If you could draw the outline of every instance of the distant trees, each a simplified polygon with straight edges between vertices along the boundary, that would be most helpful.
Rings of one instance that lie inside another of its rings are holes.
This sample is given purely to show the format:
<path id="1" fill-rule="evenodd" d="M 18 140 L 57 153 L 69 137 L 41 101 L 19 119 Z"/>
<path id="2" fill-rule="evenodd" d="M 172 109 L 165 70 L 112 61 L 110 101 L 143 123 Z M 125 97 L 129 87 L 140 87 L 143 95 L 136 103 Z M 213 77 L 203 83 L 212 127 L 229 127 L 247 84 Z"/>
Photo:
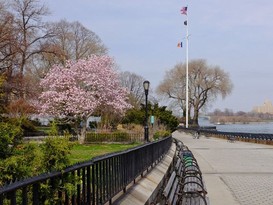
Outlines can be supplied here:
<path id="1" fill-rule="evenodd" d="M 41 82 L 40 84 L 43 90 L 40 96 L 40 112 L 46 114 L 58 117 L 64 117 L 79 118 L 82 122 L 82 133 L 81 142 L 83 142 L 85 136 L 86 124 L 88 117 L 92 115 L 96 110 L 101 108 L 101 106 L 109 112 L 116 113 L 122 113 L 131 106 L 127 103 L 127 91 L 120 86 L 117 74 L 113 68 L 113 60 L 107 56 L 96 56 L 94 55 L 84 61 L 83 59 L 76 61 L 67 61 L 64 66 L 53 66 L 46 76 Z"/>
<path id="2" fill-rule="evenodd" d="M 144 106 L 145 95 L 143 86 L 143 82 L 146 80 L 143 77 L 131 72 L 126 71 L 120 73 L 121 85 L 126 88 L 130 91 L 129 100 L 130 103 L 133 107 L 126 112 L 121 122 L 125 124 L 130 124 L 130 123 L 142 125 L 144 124 L 145 114 L 145 104 Z M 170 131 L 174 130 L 178 125 L 178 120 L 173 114 L 171 110 L 167 110 L 167 106 L 160 106 L 153 96 L 149 93 L 148 111 L 148 115 L 151 116 L 153 115 L 156 118 L 155 123 L 157 123 L 157 129 L 159 125 Z M 152 90 L 148 91 L 152 93 Z"/>
<path id="3" fill-rule="evenodd" d="M 233 86 L 229 78 L 229 75 L 225 72 L 218 66 L 211 66 L 207 65 L 206 61 L 201 59 L 196 60 L 189 61 L 189 117 L 193 113 L 192 121 L 194 125 L 198 125 L 198 121 L 199 111 L 214 100 L 214 99 L 219 96 L 225 97 L 230 94 Z M 183 110 L 183 114 L 185 117 L 186 108 L 185 104 L 186 96 L 185 90 L 186 82 L 186 64 L 177 64 L 176 66 L 167 72 L 163 81 L 157 88 L 157 93 L 162 96 L 168 98 Z"/>
<path id="4" fill-rule="evenodd" d="M 234 111 L 230 109 L 225 108 L 224 111 L 219 110 L 221 109 L 216 109 L 212 112 L 207 114 L 210 116 L 210 122 L 213 123 L 220 123 L 224 124 L 229 123 L 247 123 L 252 122 L 271 121 L 273 118 L 273 114 L 267 113 L 246 112 L 242 111 L 232 112 Z"/>

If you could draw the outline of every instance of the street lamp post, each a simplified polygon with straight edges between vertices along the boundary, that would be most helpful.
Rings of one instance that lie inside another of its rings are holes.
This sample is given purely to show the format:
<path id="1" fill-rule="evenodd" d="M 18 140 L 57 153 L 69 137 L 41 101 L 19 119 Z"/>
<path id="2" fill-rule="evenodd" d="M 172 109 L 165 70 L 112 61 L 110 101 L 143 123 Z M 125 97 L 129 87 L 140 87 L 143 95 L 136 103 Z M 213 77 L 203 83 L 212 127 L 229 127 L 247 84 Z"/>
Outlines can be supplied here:
<path id="1" fill-rule="evenodd" d="M 144 133 L 144 140 L 147 142 L 149 142 L 149 135 L 148 120 L 148 94 L 150 82 L 148 81 L 144 81 L 143 84 L 144 89 L 145 93 L 145 118 Z"/>

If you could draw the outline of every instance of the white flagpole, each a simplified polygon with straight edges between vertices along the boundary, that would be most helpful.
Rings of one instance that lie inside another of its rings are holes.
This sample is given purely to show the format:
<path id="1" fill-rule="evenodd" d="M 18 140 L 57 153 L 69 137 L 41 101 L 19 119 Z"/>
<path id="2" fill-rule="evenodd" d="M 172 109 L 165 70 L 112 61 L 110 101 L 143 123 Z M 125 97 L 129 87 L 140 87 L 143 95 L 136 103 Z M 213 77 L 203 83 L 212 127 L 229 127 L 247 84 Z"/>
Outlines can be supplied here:
<path id="1" fill-rule="evenodd" d="M 189 45 L 189 41 L 188 26 L 189 25 L 188 18 L 188 14 L 186 15 L 187 17 L 186 34 L 186 128 L 188 128 L 188 120 L 189 108 L 188 103 L 189 101 L 188 97 L 189 99 L 188 92 L 188 59 L 189 61 L 188 57 L 189 59 L 188 53 Z"/>

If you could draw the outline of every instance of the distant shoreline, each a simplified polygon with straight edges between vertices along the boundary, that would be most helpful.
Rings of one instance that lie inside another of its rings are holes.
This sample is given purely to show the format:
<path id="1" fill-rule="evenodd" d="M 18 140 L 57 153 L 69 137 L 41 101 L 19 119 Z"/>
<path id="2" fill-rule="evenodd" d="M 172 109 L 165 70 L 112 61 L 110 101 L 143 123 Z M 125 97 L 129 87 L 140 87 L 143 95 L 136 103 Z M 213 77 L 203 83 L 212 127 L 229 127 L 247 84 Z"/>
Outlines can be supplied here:
<path id="1" fill-rule="evenodd" d="M 211 116 L 209 122 L 215 125 L 236 124 L 247 124 L 260 123 L 264 123 L 273 122 L 273 120 L 271 119 L 262 119 L 257 117 L 239 116 Z"/>
<path id="2" fill-rule="evenodd" d="M 242 124 L 240 125 L 251 124 L 262 124 L 266 123 L 273 122 L 273 120 L 268 120 L 266 121 L 258 121 L 244 122 L 225 122 L 221 123 L 213 122 L 210 121 L 211 124 L 218 125 L 225 125 L 240 124 L 238 125 Z"/>

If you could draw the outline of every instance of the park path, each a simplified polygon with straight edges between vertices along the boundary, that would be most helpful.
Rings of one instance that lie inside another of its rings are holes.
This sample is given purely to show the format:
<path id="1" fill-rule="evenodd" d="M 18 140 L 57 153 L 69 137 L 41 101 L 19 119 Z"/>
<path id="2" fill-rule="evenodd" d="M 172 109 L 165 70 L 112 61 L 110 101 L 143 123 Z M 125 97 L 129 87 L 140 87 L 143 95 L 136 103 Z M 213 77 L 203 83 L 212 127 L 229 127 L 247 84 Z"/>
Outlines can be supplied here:
<path id="1" fill-rule="evenodd" d="M 182 141 L 193 153 L 198 162 L 202 172 L 208 192 L 208 196 L 210 200 L 210 205 L 273 205 L 273 196 L 272 192 L 273 188 L 273 146 L 241 142 L 227 142 L 226 140 L 214 138 L 207 138 L 201 135 L 199 139 L 193 139 L 192 135 L 181 132 L 175 131 L 172 136 Z"/>

